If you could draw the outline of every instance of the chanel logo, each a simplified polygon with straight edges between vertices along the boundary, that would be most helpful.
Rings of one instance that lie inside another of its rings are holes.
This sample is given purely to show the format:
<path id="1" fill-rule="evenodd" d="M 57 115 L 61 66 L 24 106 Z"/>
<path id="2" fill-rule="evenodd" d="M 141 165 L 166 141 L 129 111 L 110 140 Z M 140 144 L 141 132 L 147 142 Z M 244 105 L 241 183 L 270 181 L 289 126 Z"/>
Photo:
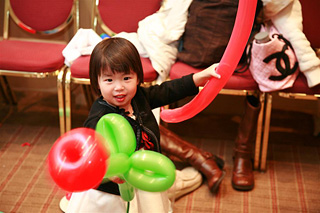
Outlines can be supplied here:
<path id="1" fill-rule="evenodd" d="M 281 51 L 279 52 L 277 52 L 266 57 L 262 62 L 269 63 L 271 60 L 276 59 L 276 69 L 282 74 L 279 76 L 270 76 L 269 79 L 271 80 L 278 81 L 282 80 L 288 76 L 293 74 L 296 70 L 298 66 L 298 62 L 295 62 L 293 68 L 290 68 L 290 61 L 288 56 L 285 52 L 288 48 L 289 46 L 293 51 L 293 49 L 289 41 L 286 39 L 280 34 L 275 34 L 271 36 L 273 37 L 276 35 L 277 35 L 279 40 L 283 40 L 285 43 Z M 284 64 L 284 67 L 281 65 Z M 283 63 L 280 62 L 283 61 Z"/>

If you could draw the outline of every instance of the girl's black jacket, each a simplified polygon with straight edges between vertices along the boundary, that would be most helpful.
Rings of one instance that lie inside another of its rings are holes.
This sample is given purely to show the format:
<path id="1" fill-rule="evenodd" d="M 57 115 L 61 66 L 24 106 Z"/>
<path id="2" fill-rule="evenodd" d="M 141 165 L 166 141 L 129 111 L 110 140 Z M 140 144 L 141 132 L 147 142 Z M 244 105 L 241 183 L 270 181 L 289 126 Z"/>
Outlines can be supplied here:
<path id="1" fill-rule="evenodd" d="M 84 127 L 95 129 L 97 123 L 102 116 L 109 113 L 118 113 L 125 117 L 131 125 L 136 135 L 137 143 L 137 150 L 141 139 L 141 132 L 142 130 L 146 132 L 154 145 L 154 151 L 161 152 L 160 143 L 160 133 L 158 124 L 151 110 L 162 106 L 170 104 L 186 97 L 196 95 L 199 91 L 193 82 L 192 73 L 179 79 L 164 82 L 160 85 L 151 86 L 147 88 L 138 86 L 136 94 L 131 102 L 136 119 L 135 120 L 127 116 L 125 110 L 117 108 L 110 105 L 100 97 L 93 103 L 87 119 L 84 124 Z M 119 195 L 119 192 L 117 184 L 112 182 L 102 183 L 97 189 L 103 191 L 113 194 Z"/>

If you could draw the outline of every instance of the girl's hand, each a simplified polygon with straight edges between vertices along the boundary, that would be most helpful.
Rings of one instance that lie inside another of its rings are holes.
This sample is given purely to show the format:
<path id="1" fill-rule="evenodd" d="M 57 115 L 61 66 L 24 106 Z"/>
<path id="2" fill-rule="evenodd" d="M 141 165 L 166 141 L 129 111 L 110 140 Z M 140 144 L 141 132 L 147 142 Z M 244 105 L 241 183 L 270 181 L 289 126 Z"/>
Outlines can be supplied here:
<path id="1" fill-rule="evenodd" d="M 220 63 L 216 63 L 214 64 L 200 72 L 194 74 L 193 77 L 194 82 L 197 87 L 202 86 L 204 86 L 207 81 L 213 77 L 220 79 L 221 77 L 217 72 L 216 74 L 216 69 L 219 64 Z"/>

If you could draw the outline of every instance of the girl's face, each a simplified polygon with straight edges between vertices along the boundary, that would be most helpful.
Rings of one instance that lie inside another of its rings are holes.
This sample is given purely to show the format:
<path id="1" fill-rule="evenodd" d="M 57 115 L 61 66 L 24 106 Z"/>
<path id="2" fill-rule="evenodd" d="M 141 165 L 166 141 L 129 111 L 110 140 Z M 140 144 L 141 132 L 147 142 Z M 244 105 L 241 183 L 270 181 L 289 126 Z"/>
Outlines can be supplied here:
<path id="1" fill-rule="evenodd" d="M 101 75 L 98 78 L 98 82 L 100 90 L 104 100 L 108 103 L 114 106 L 117 106 L 126 110 L 132 113 L 131 102 L 132 99 L 135 95 L 137 90 L 137 86 L 139 83 L 137 76 L 137 74 L 132 71 L 128 74 L 118 72 L 114 73 L 110 71 L 103 71 Z"/>

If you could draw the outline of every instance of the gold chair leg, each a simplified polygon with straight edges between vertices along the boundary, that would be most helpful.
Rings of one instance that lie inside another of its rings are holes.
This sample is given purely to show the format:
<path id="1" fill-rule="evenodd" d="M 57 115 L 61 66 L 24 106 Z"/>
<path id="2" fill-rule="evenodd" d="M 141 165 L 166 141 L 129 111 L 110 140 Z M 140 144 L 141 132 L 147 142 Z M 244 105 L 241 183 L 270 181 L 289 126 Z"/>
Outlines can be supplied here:
<path id="1" fill-rule="evenodd" d="M 17 103 L 17 101 L 14 93 L 13 92 L 7 79 L 6 76 L 2 76 L 2 80 L 1 83 L 2 83 L 5 95 L 8 99 L 10 104 L 16 105 Z"/>
<path id="2" fill-rule="evenodd" d="M 258 169 L 259 167 L 260 160 L 261 144 L 262 137 L 263 119 L 264 115 L 265 99 L 265 93 L 260 93 L 259 97 L 260 101 L 261 108 L 260 111 L 258 118 L 257 124 L 257 128 L 256 141 L 255 148 L 254 165 L 254 169 Z"/>
<path id="3" fill-rule="evenodd" d="M 65 69 L 64 67 L 59 73 L 57 77 L 58 102 L 59 112 L 60 131 L 60 135 L 62 135 L 66 132 L 65 121 L 65 113 L 64 96 L 64 83 L 63 85 Z"/>
<path id="4" fill-rule="evenodd" d="M 66 132 L 67 132 L 71 130 L 71 73 L 69 69 L 68 70 L 66 73 L 65 80 L 65 118 L 66 128 L 65 126 Z"/>
<path id="5" fill-rule="evenodd" d="M 272 102 L 272 95 L 269 93 L 267 94 L 266 103 L 265 119 L 264 126 L 263 143 L 262 147 L 261 158 L 260 170 L 263 171 L 267 170 L 266 169 L 266 163 L 268 144 L 269 137 L 270 123 L 271 118 Z"/>

